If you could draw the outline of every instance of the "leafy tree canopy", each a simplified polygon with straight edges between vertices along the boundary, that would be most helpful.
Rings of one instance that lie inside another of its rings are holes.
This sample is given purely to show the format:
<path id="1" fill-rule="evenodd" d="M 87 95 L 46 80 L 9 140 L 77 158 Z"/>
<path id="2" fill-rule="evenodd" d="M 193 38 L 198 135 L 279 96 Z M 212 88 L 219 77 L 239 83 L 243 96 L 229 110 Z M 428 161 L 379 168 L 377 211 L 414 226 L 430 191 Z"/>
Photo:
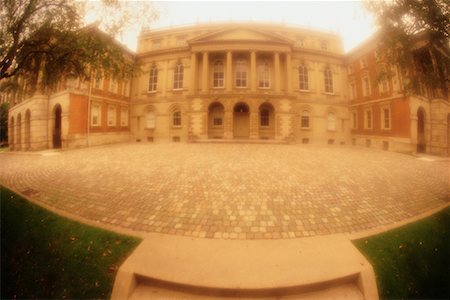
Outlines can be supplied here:
<path id="1" fill-rule="evenodd" d="M 450 71 L 449 62 L 450 52 L 449 48 L 450 16 L 449 4 L 448 0 L 379 0 L 375 1 L 366 1 L 367 8 L 374 14 L 383 36 L 384 45 L 390 50 L 390 59 L 401 66 L 403 70 L 411 70 L 411 65 L 415 71 L 407 73 L 410 79 L 408 88 L 414 91 L 418 88 L 419 82 L 434 90 L 439 89 L 444 97 L 448 97 L 448 78 Z M 425 41 L 424 45 L 420 45 L 420 41 Z"/>
<path id="2" fill-rule="evenodd" d="M 131 25 L 138 26 L 147 26 L 157 15 L 151 6 L 149 2 L 134 2 L 134 6 L 126 5 L 131 3 L 114 0 L 105 0 L 95 3 L 87 1 L 59 0 L 0 0 L 0 79 L 3 85 L 12 89 L 16 88 L 15 80 L 10 80 L 6 83 L 4 79 L 22 77 L 32 86 L 36 86 L 38 77 L 44 88 L 52 86 L 63 76 L 69 74 L 88 80 L 92 74 L 91 70 L 102 70 L 119 78 L 131 75 L 133 71 L 132 55 L 124 55 L 124 49 L 112 38 Z M 93 25 L 85 26 L 83 17 L 88 12 L 94 11 L 100 21 Z M 105 29 L 107 33 L 101 32 L 97 27 Z M 140 7 L 135 6 L 140 3 Z M 143 13 L 146 17 L 142 18 Z"/>

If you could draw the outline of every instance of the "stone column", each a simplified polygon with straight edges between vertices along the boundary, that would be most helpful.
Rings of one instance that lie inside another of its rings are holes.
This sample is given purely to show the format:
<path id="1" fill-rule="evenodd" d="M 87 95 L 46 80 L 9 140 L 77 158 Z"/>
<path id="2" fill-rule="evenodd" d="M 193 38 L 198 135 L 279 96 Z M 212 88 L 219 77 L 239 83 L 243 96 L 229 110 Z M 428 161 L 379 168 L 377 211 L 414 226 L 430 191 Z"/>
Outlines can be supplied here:
<path id="1" fill-rule="evenodd" d="M 286 53 L 286 89 L 289 94 L 292 93 L 292 68 L 291 57 L 291 53 Z"/>
<path id="2" fill-rule="evenodd" d="M 278 92 L 280 91 L 280 61 L 279 54 L 280 53 L 276 52 L 274 54 L 274 62 L 275 74 L 274 83 L 275 87 L 275 91 Z"/>
<path id="3" fill-rule="evenodd" d="M 191 88 L 193 93 L 195 94 L 197 91 L 197 53 L 195 52 L 194 51 L 191 55 Z"/>
<path id="4" fill-rule="evenodd" d="M 257 80 L 256 61 L 256 55 L 255 51 L 252 51 L 250 57 L 250 83 L 251 91 L 256 91 Z"/>
<path id="5" fill-rule="evenodd" d="M 224 112 L 224 138 L 227 139 L 232 139 L 233 137 L 233 111 L 231 110 L 227 107 L 225 107 Z"/>
<path id="6" fill-rule="evenodd" d="M 232 52 L 230 51 L 227 52 L 226 61 L 226 82 L 225 80 L 226 86 L 226 91 L 231 92 L 232 90 L 233 85 L 232 81 Z"/>
<path id="7" fill-rule="evenodd" d="M 259 117 L 259 111 L 252 110 L 250 113 L 250 139 L 258 139 L 259 137 L 259 121 L 258 123 Z"/>
<path id="8" fill-rule="evenodd" d="M 204 52 L 203 55 L 203 63 L 202 82 L 202 90 L 203 92 L 207 92 L 208 88 L 209 72 L 209 63 L 208 52 Z"/>

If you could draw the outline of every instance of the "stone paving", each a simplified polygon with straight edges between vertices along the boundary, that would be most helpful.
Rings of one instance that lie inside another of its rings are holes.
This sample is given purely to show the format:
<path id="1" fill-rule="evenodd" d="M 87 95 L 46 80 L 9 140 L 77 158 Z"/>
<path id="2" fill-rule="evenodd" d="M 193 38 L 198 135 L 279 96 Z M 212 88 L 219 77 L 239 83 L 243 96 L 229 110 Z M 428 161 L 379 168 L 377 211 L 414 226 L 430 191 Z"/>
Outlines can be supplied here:
<path id="1" fill-rule="evenodd" d="M 303 237 L 336 233 L 352 233 L 388 225 L 420 214 L 449 202 L 449 162 L 424 160 L 408 155 L 347 146 L 277 145 L 245 144 L 121 144 L 59 152 L 28 153 L 0 153 L 0 182 L 40 202 L 92 221 L 98 221 L 106 225 L 146 232 L 154 232 L 195 237 L 231 239 L 271 239 Z"/>

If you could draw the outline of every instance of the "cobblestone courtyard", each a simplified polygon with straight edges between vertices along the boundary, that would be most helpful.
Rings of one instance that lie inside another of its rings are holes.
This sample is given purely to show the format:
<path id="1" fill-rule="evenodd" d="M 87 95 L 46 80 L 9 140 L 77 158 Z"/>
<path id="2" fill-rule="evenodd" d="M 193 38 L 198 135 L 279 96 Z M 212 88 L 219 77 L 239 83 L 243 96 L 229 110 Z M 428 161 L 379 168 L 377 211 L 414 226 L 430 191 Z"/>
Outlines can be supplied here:
<path id="1" fill-rule="evenodd" d="M 371 229 L 406 219 L 448 203 L 449 162 L 423 160 L 407 155 L 346 146 L 325 147 L 292 145 L 220 144 L 122 144 L 68 151 L 35 153 L 0 153 L 0 182 L 40 202 L 83 218 L 122 228 L 146 232 L 157 232 L 195 237 L 241 239 L 272 239 L 355 232 Z"/>

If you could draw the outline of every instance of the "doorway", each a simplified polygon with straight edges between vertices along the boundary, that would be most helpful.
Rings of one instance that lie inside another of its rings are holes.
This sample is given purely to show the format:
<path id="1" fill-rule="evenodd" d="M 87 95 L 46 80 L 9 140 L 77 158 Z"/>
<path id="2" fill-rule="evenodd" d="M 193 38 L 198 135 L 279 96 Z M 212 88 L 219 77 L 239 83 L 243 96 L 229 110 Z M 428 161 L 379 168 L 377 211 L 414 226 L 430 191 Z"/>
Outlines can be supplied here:
<path id="1" fill-rule="evenodd" d="M 60 105 L 58 104 L 57 104 L 54 109 L 54 120 L 53 139 L 53 148 L 61 148 L 61 124 L 62 110 Z"/>
<path id="2" fill-rule="evenodd" d="M 249 107 L 244 103 L 239 103 L 235 105 L 233 115 L 233 132 L 234 138 L 249 138 Z"/>
<path id="3" fill-rule="evenodd" d="M 425 112 L 423 108 L 422 107 L 418 109 L 417 116 L 417 153 L 425 153 L 426 151 L 425 129 Z"/>

